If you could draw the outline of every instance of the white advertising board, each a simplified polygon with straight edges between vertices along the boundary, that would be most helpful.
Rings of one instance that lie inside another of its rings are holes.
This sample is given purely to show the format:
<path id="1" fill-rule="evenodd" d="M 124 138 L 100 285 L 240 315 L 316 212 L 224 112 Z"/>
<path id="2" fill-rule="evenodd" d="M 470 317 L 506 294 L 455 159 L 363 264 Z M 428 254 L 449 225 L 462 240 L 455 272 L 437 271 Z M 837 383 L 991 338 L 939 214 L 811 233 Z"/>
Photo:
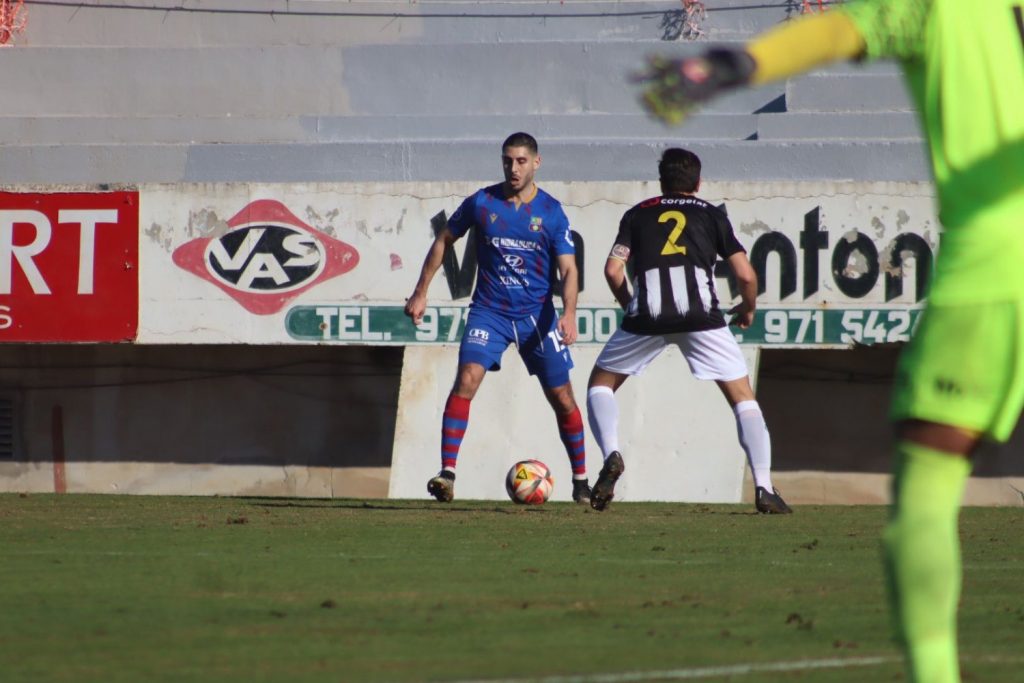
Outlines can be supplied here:
<path id="1" fill-rule="evenodd" d="M 432 283 L 427 324 L 417 330 L 400 314 L 435 231 L 479 183 L 302 184 L 298 185 L 181 185 L 140 187 L 140 316 L 137 343 L 352 344 L 444 344 L 458 341 L 475 274 L 475 264 L 462 239 Z M 759 346 L 835 346 L 907 339 L 925 295 L 925 281 L 940 238 L 929 185 L 921 183 L 707 183 L 700 195 L 725 208 L 761 279 L 760 311 L 753 327 L 742 335 L 741 343 Z M 543 188 L 562 201 L 576 235 L 583 286 L 580 298 L 582 344 L 602 342 L 617 324 L 618 311 L 604 283 L 603 266 L 623 211 L 658 192 L 657 183 L 542 183 Z M 718 273 L 718 296 L 728 303 L 732 294 L 726 269 Z"/>

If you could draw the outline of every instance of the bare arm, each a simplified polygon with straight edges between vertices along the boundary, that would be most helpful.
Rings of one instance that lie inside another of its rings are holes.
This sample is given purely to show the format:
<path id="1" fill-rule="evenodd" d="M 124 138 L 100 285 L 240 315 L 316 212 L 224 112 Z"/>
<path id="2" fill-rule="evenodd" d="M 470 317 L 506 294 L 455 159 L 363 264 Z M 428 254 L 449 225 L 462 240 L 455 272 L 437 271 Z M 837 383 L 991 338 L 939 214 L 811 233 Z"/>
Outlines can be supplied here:
<path id="1" fill-rule="evenodd" d="M 757 276 L 745 252 L 740 251 L 735 253 L 728 258 L 728 262 L 734 273 L 740 292 L 741 302 L 730 311 L 734 316 L 730 323 L 738 325 L 742 329 L 746 329 L 752 324 L 756 308 L 757 288 L 758 290 Z"/>
<path id="2" fill-rule="evenodd" d="M 448 246 L 454 243 L 456 239 L 446 226 L 442 231 L 437 234 L 434 241 L 428 251 L 421 269 L 419 278 L 412 294 L 407 300 L 404 310 L 405 314 L 410 317 L 415 325 L 419 325 L 422 321 L 427 301 L 427 292 L 430 283 L 442 263 L 445 251 Z"/>
<path id="3" fill-rule="evenodd" d="M 627 309 L 631 301 L 631 296 L 625 267 L 629 252 L 629 249 L 621 245 L 615 245 L 611 254 L 607 259 L 604 271 L 605 277 L 612 294 L 623 309 Z"/>
<path id="4" fill-rule="evenodd" d="M 563 255 L 558 256 L 557 262 L 562 282 L 562 291 L 563 313 L 558 323 L 558 328 L 564 344 L 569 345 L 575 342 L 578 334 L 576 319 L 576 309 L 579 289 L 578 274 L 574 255 Z"/>

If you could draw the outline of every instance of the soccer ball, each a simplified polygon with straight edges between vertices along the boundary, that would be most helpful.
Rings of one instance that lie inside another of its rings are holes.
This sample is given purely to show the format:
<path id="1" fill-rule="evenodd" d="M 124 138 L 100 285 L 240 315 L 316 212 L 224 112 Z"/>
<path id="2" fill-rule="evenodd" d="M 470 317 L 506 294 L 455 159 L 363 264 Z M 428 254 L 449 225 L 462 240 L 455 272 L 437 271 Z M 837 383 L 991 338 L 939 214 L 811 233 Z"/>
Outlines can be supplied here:
<path id="1" fill-rule="evenodd" d="M 524 460 L 513 465 L 506 476 L 506 491 L 513 502 L 520 504 L 539 505 L 547 501 L 552 493 L 554 481 L 549 468 L 543 463 L 537 460 Z"/>

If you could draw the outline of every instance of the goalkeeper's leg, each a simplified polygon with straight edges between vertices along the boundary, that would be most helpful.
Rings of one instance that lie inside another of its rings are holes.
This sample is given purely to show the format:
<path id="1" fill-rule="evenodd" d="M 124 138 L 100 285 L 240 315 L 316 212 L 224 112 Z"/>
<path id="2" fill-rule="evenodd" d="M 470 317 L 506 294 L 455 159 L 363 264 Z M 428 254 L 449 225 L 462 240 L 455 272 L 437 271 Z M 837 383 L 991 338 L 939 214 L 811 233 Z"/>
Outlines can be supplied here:
<path id="1" fill-rule="evenodd" d="M 956 683 L 960 681 L 957 648 L 956 620 L 961 581 L 961 568 L 958 529 L 959 510 L 966 481 L 970 471 L 970 461 L 962 454 L 933 449 L 903 438 L 896 443 L 892 516 L 883 537 L 892 607 L 906 652 L 911 681 L 915 683 Z"/>
<path id="2" fill-rule="evenodd" d="M 937 303 L 943 281 L 938 275 L 930 295 L 932 299 L 910 344 L 901 355 L 896 372 L 890 416 L 897 426 L 892 517 L 884 538 L 893 607 L 906 648 L 911 682 L 954 683 L 960 680 L 957 658 L 956 619 L 961 580 L 961 567 L 958 528 L 959 509 L 971 465 L 969 458 L 982 438 L 1006 442 L 1018 420 L 1024 399 L 1024 307 L 1011 296 L 1008 300 Z M 1020 264 L 1001 264 L 1007 273 L 1017 273 Z M 962 252 L 947 263 L 964 263 Z M 959 290 L 948 284 L 945 293 Z"/>

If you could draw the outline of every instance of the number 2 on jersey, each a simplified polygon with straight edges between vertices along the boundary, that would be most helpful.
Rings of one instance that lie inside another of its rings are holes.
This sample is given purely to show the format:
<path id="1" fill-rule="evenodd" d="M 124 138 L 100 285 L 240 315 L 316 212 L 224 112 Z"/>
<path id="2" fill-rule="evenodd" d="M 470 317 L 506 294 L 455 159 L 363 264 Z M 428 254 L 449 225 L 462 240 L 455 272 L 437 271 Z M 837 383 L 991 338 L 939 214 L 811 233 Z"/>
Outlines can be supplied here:
<path id="1" fill-rule="evenodd" d="M 658 219 L 659 223 L 666 223 L 673 220 L 675 223 L 661 252 L 661 255 L 686 254 L 687 250 L 685 246 L 679 244 L 679 240 L 682 234 L 686 224 L 686 217 L 681 211 L 668 211 L 661 214 Z"/>

